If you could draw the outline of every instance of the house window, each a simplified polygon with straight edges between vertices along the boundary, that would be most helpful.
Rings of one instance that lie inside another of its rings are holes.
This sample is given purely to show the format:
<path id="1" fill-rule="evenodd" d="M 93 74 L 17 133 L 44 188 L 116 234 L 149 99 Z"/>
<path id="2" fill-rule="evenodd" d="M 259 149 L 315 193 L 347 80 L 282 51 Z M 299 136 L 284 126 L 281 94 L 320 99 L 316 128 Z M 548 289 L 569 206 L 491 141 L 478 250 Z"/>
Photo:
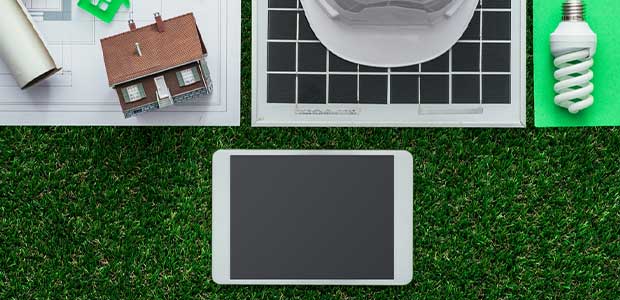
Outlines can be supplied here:
<path id="1" fill-rule="evenodd" d="M 177 78 L 179 82 L 179 86 L 182 87 L 194 84 L 195 83 L 200 81 L 200 75 L 198 71 L 197 67 L 191 67 L 193 68 L 183 70 L 179 72 L 177 72 Z"/>
<path id="2" fill-rule="evenodd" d="M 123 89 L 123 95 L 126 103 L 129 103 L 138 101 L 143 99 L 147 97 L 146 96 L 142 83 L 140 83 L 135 85 L 129 86 Z"/>
<path id="3" fill-rule="evenodd" d="M 112 1 L 113 0 L 91 0 L 91 3 L 96 6 L 102 11 L 107 11 Z"/>

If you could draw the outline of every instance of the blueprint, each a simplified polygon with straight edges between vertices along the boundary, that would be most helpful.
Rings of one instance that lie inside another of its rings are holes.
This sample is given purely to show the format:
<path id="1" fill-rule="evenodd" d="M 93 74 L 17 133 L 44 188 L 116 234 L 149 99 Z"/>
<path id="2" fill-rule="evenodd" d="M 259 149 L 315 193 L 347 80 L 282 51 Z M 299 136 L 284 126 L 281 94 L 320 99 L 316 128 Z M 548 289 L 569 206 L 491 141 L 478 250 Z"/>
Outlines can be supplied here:
<path id="1" fill-rule="evenodd" d="M 130 126 L 233 126 L 239 124 L 240 102 L 240 33 L 241 12 L 240 0 L 131 0 L 131 8 L 122 7 L 112 24 L 101 23 L 91 15 L 77 7 L 77 0 L 20 0 L 26 6 L 48 46 L 54 58 L 63 70 L 43 83 L 27 90 L 21 90 L 2 61 L 0 61 L 0 125 L 107 125 Z M 153 15 L 157 11 L 166 19 L 190 12 L 195 14 L 199 28 L 209 52 L 207 59 L 215 87 L 212 95 L 126 120 L 121 111 L 116 92 L 109 88 L 101 50 L 100 39 L 112 35 L 128 31 L 128 20 L 133 19 L 139 27 L 154 23 Z"/>

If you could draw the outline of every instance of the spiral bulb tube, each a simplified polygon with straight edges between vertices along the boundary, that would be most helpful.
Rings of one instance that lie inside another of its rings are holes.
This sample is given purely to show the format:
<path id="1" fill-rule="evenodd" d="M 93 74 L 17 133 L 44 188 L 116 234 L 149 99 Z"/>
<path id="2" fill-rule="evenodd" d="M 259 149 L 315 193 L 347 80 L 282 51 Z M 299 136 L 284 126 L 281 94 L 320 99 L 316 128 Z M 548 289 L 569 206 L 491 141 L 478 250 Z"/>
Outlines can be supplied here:
<path id="1" fill-rule="evenodd" d="M 594 75 L 591 69 L 594 64 L 593 58 L 596 51 L 597 37 L 585 20 L 584 16 L 585 6 L 582 0 L 566 0 L 562 7 L 562 21 L 556 30 L 551 36 L 551 49 L 555 58 L 554 63 L 556 69 L 554 76 L 557 82 L 554 87 L 556 93 L 555 104 L 566 109 L 571 113 L 575 114 L 594 105 L 594 98 L 592 94 L 595 90 L 592 82 Z"/>

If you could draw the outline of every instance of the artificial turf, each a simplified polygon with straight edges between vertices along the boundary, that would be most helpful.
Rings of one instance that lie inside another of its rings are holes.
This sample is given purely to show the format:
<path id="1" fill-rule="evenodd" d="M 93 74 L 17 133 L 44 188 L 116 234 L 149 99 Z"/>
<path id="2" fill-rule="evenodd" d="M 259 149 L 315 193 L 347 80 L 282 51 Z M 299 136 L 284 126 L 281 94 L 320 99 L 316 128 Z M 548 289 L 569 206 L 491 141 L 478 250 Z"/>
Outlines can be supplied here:
<path id="1" fill-rule="evenodd" d="M 620 130 L 613 128 L 573 129 L 534 129 L 532 117 L 528 119 L 529 129 L 280 129 L 250 128 L 250 91 L 251 1 L 243 0 L 242 127 L 234 128 L 0 128 L 0 299 L 109 299 L 122 298 L 161 299 L 473 299 L 618 299 L 620 292 Z M 224 287 L 215 285 L 210 278 L 211 264 L 210 228 L 211 154 L 221 148 L 266 149 L 403 149 L 411 151 L 415 160 L 414 215 L 414 271 L 412 284 L 404 287 Z M 532 59 L 528 57 L 528 90 L 532 92 Z M 532 116 L 532 93 L 528 93 L 528 115 Z M 529 39 L 527 53 L 532 53 Z"/>

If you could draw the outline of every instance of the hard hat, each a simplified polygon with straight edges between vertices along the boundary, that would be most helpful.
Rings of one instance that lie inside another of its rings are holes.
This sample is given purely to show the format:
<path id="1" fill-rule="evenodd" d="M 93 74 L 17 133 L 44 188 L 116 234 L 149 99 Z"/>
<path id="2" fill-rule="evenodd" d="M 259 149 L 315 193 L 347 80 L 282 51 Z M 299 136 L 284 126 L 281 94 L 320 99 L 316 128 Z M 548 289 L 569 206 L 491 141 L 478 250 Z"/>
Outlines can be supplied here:
<path id="1" fill-rule="evenodd" d="M 319 40 L 331 51 L 344 59 L 364 65 L 382 67 L 396 67 L 413 65 L 434 59 L 449 50 L 464 33 L 473 16 L 479 1 L 475 0 L 301 0 L 309 23 Z"/>

